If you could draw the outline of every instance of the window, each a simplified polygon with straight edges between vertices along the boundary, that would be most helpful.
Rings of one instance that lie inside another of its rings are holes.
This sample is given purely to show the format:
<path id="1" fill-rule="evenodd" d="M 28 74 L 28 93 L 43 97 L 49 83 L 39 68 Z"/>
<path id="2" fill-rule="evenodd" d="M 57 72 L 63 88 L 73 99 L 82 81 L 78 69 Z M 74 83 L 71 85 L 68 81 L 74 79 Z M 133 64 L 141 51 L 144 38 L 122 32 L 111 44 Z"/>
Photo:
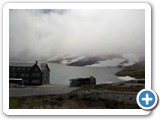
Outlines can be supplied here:
<path id="1" fill-rule="evenodd" d="M 13 75 L 11 74 L 13 73 L 9 73 L 9 76 Z"/>
<path id="2" fill-rule="evenodd" d="M 35 71 L 38 71 L 38 68 L 35 68 Z"/>
<path id="3" fill-rule="evenodd" d="M 18 67 L 17 70 L 20 70 L 22 68 Z"/>
<path id="4" fill-rule="evenodd" d="M 32 68 L 27 68 L 27 70 L 30 70 Z"/>
<path id="5" fill-rule="evenodd" d="M 21 73 L 21 77 L 24 77 L 24 73 Z"/>
<path id="6" fill-rule="evenodd" d="M 35 77 L 36 75 L 36 73 L 32 73 L 32 77 Z"/>
<path id="7" fill-rule="evenodd" d="M 12 67 L 12 70 L 15 70 L 15 67 Z"/>
<path id="8" fill-rule="evenodd" d="M 32 77 L 40 77 L 40 73 L 32 73 Z"/>
<path id="9" fill-rule="evenodd" d="M 40 77 L 40 73 L 37 73 L 36 76 L 39 77 Z"/>
<path id="10" fill-rule="evenodd" d="M 13 73 L 12 76 L 15 77 L 16 75 L 16 73 Z"/>
<path id="11" fill-rule="evenodd" d="M 25 70 L 24 66 L 22 69 L 23 70 Z"/>
<path id="12" fill-rule="evenodd" d="M 24 75 L 27 77 L 29 77 L 29 74 L 27 73 Z"/>

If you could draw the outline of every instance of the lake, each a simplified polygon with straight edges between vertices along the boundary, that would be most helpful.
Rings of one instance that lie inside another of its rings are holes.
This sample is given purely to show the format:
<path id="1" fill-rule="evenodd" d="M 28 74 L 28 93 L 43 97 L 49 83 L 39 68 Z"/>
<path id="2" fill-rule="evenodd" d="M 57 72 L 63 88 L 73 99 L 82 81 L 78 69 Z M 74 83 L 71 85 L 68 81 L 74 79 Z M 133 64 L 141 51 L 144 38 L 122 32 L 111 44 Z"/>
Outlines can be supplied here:
<path id="1" fill-rule="evenodd" d="M 72 79 L 79 78 L 83 78 L 92 76 L 96 78 L 96 84 L 107 83 L 113 83 L 123 81 L 120 79 L 118 79 L 118 77 L 114 75 L 117 72 L 121 70 L 121 68 L 115 68 L 99 67 L 86 67 L 72 66 L 68 66 L 64 64 L 50 63 L 48 63 L 50 70 L 51 70 L 50 75 L 50 82 L 51 84 L 62 85 L 69 85 L 69 80 Z"/>

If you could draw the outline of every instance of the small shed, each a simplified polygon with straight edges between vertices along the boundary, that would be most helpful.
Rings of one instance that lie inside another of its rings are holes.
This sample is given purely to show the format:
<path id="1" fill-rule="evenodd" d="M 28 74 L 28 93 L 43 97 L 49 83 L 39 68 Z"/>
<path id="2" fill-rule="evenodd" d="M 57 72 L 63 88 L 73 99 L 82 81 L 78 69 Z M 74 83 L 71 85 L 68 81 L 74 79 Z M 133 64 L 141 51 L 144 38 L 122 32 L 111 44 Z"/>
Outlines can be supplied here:
<path id="1" fill-rule="evenodd" d="M 88 77 L 90 78 L 83 78 L 71 79 L 70 82 L 70 87 L 78 87 L 86 85 L 95 85 L 96 83 L 96 79 L 92 76 Z"/>

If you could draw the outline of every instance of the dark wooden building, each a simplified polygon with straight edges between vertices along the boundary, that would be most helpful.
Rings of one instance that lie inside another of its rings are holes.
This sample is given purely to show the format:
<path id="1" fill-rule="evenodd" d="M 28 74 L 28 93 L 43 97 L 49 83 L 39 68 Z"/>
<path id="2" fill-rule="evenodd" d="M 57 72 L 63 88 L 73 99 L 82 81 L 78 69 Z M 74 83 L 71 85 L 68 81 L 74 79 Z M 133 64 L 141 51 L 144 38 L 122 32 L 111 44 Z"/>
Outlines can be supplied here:
<path id="1" fill-rule="evenodd" d="M 78 87 L 86 85 L 95 85 L 96 83 L 96 79 L 92 76 L 88 77 L 90 78 L 83 78 L 71 79 L 70 82 L 70 87 Z"/>
<path id="2" fill-rule="evenodd" d="M 50 82 L 50 70 L 47 64 L 45 63 L 38 63 L 36 60 L 36 63 L 22 63 L 18 62 L 14 63 L 16 62 L 9 63 L 9 77 L 10 83 L 20 83 L 24 85 L 36 85 L 49 84 Z"/>

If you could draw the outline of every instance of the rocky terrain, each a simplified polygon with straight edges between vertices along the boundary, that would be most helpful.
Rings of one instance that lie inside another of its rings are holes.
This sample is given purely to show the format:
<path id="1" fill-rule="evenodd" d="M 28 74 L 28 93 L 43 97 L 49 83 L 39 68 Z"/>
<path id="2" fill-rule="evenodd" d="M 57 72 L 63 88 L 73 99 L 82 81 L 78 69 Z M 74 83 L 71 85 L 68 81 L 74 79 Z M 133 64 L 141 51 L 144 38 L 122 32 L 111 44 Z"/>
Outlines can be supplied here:
<path id="1" fill-rule="evenodd" d="M 54 95 L 56 94 L 48 95 L 29 96 L 23 97 L 10 97 L 9 100 L 10 101 L 9 106 L 10 109 L 139 109 L 139 108 L 136 102 L 136 96 L 138 92 L 142 89 L 144 89 L 144 84 L 143 82 L 139 82 L 134 80 L 135 81 L 130 81 L 118 83 L 102 84 L 98 85 L 86 86 L 81 87 L 78 89 L 66 94 L 64 94 Z"/>
<path id="2" fill-rule="evenodd" d="M 133 77 L 137 79 L 144 79 L 145 77 L 145 61 L 140 61 L 132 65 L 126 67 L 125 66 L 123 70 L 116 73 L 115 75 L 120 76 L 128 76 Z"/>

